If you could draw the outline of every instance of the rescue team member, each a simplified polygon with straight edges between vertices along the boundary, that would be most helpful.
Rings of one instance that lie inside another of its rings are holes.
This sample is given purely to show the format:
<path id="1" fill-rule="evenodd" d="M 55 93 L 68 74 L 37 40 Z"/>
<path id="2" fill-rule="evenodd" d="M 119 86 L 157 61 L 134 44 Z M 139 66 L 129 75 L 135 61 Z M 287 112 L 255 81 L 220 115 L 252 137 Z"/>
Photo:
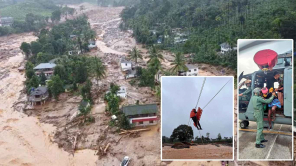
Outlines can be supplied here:
<path id="1" fill-rule="evenodd" d="M 256 121 L 257 125 L 256 146 L 255 144 L 256 149 L 257 148 L 263 148 L 266 146 L 261 143 L 266 142 L 268 141 L 264 139 L 263 130 L 263 118 L 264 112 L 263 107 L 263 103 L 268 103 L 272 102 L 273 99 L 275 95 L 275 92 L 273 92 L 271 97 L 268 99 L 264 100 L 260 95 L 261 88 L 255 88 L 253 91 L 254 95 L 252 97 L 250 103 L 251 101 L 253 106 L 254 112 L 254 117 Z"/>
<path id="2" fill-rule="evenodd" d="M 194 126 L 197 127 L 198 130 L 202 130 L 201 126 L 199 122 L 201 115 L 202 111 L 199 107 L 198 109 L 198 112 L 196 112 L 196 109 L 192 109 L 191 113 L 190 114 L 190 119 L 191 117 L 194 123 Z"/>
<path id="3" fill-rule="evenodd" d="M 243 100 L 248 101 L 250 100 L 251 93 L 252 91 L 250 87 L 251 87 L 251 80 L 247 80 L 243 83 L 245 84 L 240 85 L 240 87 L 238 88 L 240 88 L 244 85 L 248 86 L 247 87 L 247 91 L 246 89 L 243 93 L 239 94 L 239 100 Z"/>

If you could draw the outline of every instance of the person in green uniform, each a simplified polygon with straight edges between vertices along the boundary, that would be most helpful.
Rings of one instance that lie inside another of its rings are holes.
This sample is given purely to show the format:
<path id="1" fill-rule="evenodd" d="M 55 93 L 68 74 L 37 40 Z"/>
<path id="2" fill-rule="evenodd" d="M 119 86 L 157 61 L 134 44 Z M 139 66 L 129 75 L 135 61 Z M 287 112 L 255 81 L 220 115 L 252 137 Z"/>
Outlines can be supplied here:
<path id="1" fill-rule="evenodd" d="M 263 148 L 266 146 L 261 143 L 266 142 L 268 141 L 264 139 L 263 130 L 263 115 L 264 117 L 263 103 L 271 103 L 274 98 L 275 94 L 275 92 L 273 92 L 271 97 L 269 99 L 265 99 L 260 96 L 260 88 L 255 88 L 253 91 L 254 95 L 252 97 L 250 103 L 251 101 L 253 106 L 254 112 L 254 117 L 256 121 L 257 125 L 256 146 L 255 144 L 256 149 L 257 148 Z"/>
<path id="2" fill-rule="evenodd" d="M 248 86 L 247 87 L 247 91 L 246 89 L 243 93 L 239 94 L 239 99 L 240 101 L 245 100 L 243 101 L 248 101 L 250 100 L 251 92 L 252 92 L 251 85 L 251 80 L 247 80 L 242 84 L 241 84 L 239 88 L 240 88 L 244 85 Z"/>

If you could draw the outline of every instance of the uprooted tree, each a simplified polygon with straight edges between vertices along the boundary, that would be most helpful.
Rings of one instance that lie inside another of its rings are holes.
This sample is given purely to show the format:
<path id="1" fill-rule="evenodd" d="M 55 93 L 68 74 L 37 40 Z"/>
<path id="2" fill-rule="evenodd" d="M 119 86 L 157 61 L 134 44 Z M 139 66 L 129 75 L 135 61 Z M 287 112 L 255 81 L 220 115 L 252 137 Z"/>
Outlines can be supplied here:
<path id="1" fill-rule="evenodd" d="M 184 141 L 193 139 L 193 131 L 191 127 L 187 125 L 179 125 L 178 127 L 174 129 L 172 134 L 170 138 L 173 140 L 177 139 L 181 141 L 181 142 Z"/>

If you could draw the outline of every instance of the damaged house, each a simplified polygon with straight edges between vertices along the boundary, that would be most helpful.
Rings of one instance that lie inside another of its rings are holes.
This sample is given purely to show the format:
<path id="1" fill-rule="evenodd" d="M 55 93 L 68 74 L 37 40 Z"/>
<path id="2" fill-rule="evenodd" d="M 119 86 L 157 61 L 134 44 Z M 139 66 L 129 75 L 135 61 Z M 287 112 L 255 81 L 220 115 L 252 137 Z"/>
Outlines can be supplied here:
<path id="1" fill-rule="evenodd" d="M 133 68 L 133 64 L 132 62 L 127 60 L 123 58 L 120 61 L 120 66 L 123 73 L 124 71 L 125 77 L 125 79 L 132 78 L 138 77 L 137 76 L 137 72 L 136 68 Z"/>
<path id="2" fill-rule="evenodd" d="M 129 70 L 132 70 L 132 62 L 131 61 L 127 61 L 127 60 L 123 58 L 121 59 L 120 60 L 120 66 L 122 71 L 125 72 Z"/>
<path id="3" fill-rule="evenodd" d="M 123 106 L 122 110 L 126 117 L 129 118 L 130 123 L 134 125 L 135 126 L 141 126 L 156 125 L 158 122 L 158 118 L 156 114 L 157 114 L 158 110 L 158 106 L 155 104 L 148 104 L 144 105 L 135 105 Z"/>
<path id="4" fill-rule="evenodd" d="M 127 88 L 123 86 L 120 86 L 118 91 L 116 95 L 121 98 L 124 99 L 128 98 L 127 97 Z M 110 91 L 105 92 L 108 93 L 110 93 Z"/>
<path id="5" fill-rule="evenodd" d="M 35 89 L 32 89 L 28 98 L 28 100 L 31 104 L 31 105 L 35 106 L 33 105 L 41 104 L 41 105 L 45 103 L 45 102 L 48 98 L 49 97 L 48 88 L 44 86 L 41 86 Z"/>
<path id="6" fill-rule="evenodd" d="M 220 47 L 220 53 L 223 54 L 228 52 L 232 50 L 237 50 L 237 47 L 232 47 L 227 43 L 226 42 L 221 44 L 220 45 L 221 49 Z"/>
<path id="7" fill-rule="evenodd" d="M 95 50 L 97 50 L 98 46 L 97 48 L 96 41 L 90 41 L 88 47 L 88 48 L 90 51 Z"/>

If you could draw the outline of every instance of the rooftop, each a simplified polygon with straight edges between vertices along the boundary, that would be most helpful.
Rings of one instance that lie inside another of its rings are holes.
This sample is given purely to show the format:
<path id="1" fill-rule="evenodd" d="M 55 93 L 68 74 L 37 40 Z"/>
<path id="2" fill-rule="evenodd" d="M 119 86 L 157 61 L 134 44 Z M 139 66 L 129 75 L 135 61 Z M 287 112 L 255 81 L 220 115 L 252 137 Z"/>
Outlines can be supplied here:
<path id="1" fill-rule="evenodd" d="M 220 44 L 220 46 L 226 48 L 230 48 L 230 45 L 228 43 L 224 42 L 225 43 Z"/>
<path id="2" fill-rule="evenodd" d="M 190 69 L 194 69 L 199 68 L 197 66 L 190 64 L 186 64 L 187 67 L 190 71 Z"/>
<path id="3" fill-rule="evenodd" d="M 57 65 L 53 63 L 41 63 L 35 67 L 34 70 L 43 69 L 51 69 L 55 67 Z"/>
<path id="4" fill-rule="evenodd" d="M 122 63 L 131 63 L 131 62 L 123 58 L 119 61 Z"/>
<path id="5" fill-rule="evenodd" d="M 123 109 L 123 112 L 126 116 L 133 115 L 146 114 L 157 113 L 158 109 L 157 105 L 155 104 L 148 104 L 146 105 L 133 105 L 125 106 L 121 109 Z"/>
<path id="6" fill-rule="evenodd" d="M 35 89 L 32 89 L 30 95 L 32 96 L 41 95 L 47 93 L 48 89 L 48 88 L 44 86 L 41 86 Z"/>

